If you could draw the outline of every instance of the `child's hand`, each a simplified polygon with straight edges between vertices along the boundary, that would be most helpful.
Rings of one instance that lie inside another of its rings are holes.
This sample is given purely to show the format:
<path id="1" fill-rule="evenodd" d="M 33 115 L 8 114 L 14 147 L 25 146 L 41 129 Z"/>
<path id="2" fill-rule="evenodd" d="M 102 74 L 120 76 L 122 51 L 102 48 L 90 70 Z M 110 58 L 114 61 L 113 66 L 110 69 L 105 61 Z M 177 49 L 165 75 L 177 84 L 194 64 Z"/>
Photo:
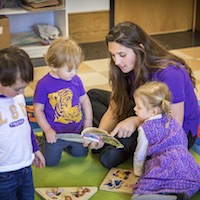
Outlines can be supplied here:
<path id="1" fill-rule="evenodd" d="M 45 132 L 46 140 L 48 143 L 55 143 L 57 139 L 55 137 L 56 133 L 53 129 L 49 129 L 51 130 L 48 130 L 48 132 Z"/>
<path id="2" fill-rule="evenodd" d="M 83 143 L 84 148 L 85 147 L 90 147 L 92 149 L 99 149 L 103 147 L 104 143 L 103 141 L 98 141 L 100 142 L 95 142 L 85 143 L 87 142 Z"/>
<path id="3" fill-rule="evenodd" d="M 37 168 L 41 168 L 45 167 L 45 160 L 43 155 L 39 150 L 35 152 L 34 151 L 35 157 L 33 161 L 33 166 L 35 166 Z"/>
<path id="4" fill-rule="evenodd" d="M 89 141 L 84 141 L 83 144 L 84 147 L 88 147 L 90 145 L 91 141 L 87 140 Z"/>

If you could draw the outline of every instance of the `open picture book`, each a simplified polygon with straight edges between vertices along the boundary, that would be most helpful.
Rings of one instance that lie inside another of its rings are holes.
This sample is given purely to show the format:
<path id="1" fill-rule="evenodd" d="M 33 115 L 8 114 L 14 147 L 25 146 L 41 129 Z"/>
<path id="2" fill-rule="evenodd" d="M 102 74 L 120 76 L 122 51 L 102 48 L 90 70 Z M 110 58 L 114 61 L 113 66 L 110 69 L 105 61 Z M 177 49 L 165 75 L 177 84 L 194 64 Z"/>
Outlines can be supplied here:
<path id="1" fill-rule="evenodd" d="M 89 127 L 85 129 L 80 133 L 82 134 L 66 133 L 60 134 L 56 134 L 56 138 L 68 141 L 72 141 L 81 143 L 86 142 L 90 143 L 92 141 L 96 142 L 103 141 L 103 142 L 114 146 L 117 148 L 122 148 L 124 147 L 123 144 L 114 137 L 110 136 L 111 135 L 107 132 L 101 129 L 93 127 Z"/>

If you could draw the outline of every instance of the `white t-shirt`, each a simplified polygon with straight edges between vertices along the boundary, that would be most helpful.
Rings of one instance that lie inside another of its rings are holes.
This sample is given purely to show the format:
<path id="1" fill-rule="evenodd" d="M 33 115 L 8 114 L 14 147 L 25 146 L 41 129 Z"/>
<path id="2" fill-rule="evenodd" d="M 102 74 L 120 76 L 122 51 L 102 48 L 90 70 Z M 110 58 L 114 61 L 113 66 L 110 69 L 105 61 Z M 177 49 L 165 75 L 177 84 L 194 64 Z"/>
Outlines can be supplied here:
<path id="1" fill-rule="evenodd" d="M 5 97 L 1 95 L 0 98 L 0 172 L 5 172 L 17 170 L 27 166 L 31 165 L 34 158 L 31 139 L 31 129 L 26 110 L 26 106 L 24 96 L 20 94 L 12 98 Z"/>

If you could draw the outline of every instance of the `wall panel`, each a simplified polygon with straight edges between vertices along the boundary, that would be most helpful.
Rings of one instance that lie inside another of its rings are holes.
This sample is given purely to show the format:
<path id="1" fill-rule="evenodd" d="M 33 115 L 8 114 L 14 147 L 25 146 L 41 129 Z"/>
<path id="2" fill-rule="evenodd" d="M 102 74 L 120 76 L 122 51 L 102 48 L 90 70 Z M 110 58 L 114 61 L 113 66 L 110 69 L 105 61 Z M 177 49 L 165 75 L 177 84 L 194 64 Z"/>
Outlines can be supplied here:
<path id="1" fill-rule="evenodd" d="M 89 12 L 83 13 L 69 14 L 69 36 L 73 39 L 80 43 L 94 42 L 103 41 L 105 40 L 105 37 L 109 30 L 109 11 L 100 11 L 98 12 Z"/>
<path id="2" fill-rule="evenodd" d="M 172 32 L 177 32 L 181 31 L 190 30 L 193 28 L 193 20 L 194 0 L 115 0 L 114 4 L 114 13 L 115 11 L 114 23 L 116 24 L 119 22 L 128 20 L 132 21 L 136 23 L 146 30 L 150 34 L 156 34 Z"/>

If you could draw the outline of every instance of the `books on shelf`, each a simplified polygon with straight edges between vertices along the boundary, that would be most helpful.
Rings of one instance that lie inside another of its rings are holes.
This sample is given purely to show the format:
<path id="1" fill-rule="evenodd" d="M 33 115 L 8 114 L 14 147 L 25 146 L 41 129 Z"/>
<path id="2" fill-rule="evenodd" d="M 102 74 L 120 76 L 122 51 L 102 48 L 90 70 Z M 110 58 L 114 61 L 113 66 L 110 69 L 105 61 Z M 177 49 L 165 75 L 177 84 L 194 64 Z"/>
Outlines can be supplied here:
<path id="1" fill-rule="evenodd" d="M 33 11 L 36 10 L 47 10 L 64 8 L 65 1 L 63 0 L 39 0 L 35 1 L 29 0 L 23 0 L 21 6 L 26 9 L 29 10 Z"/>
<path id="2" fill-rule="evenodd" d="M 48 6 L 52 6 L 60 4 L 59 3 L 59 1 L 57 0 L 43 0 L 35 1 L 23 0 L 23 4 L 34 8 L 40 8 Z"/>

